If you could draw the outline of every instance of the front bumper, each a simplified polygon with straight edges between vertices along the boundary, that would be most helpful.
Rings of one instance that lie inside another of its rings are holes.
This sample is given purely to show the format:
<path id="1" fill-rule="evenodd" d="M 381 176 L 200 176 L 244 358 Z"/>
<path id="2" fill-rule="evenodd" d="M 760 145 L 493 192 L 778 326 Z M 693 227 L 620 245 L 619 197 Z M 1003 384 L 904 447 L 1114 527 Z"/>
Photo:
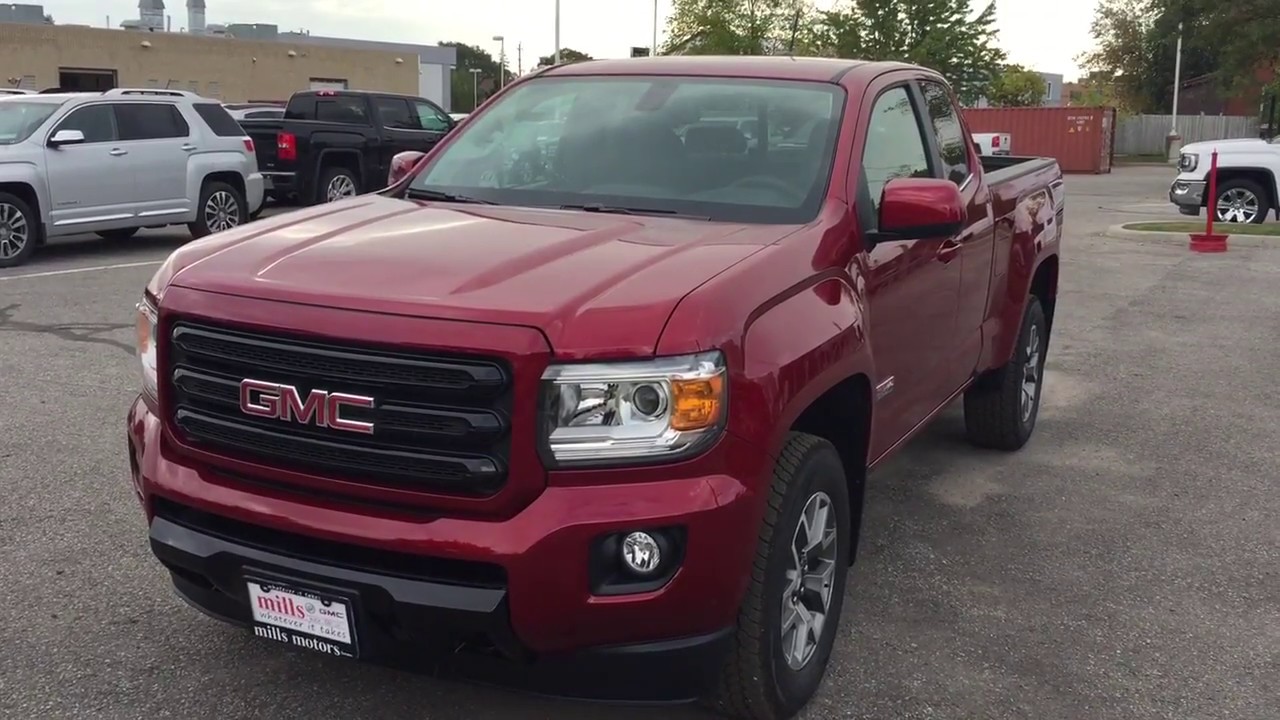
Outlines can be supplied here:
<path id="1" fill-rule="evenodd" d="M 733 459 L 726 473 L 683 477 L 655 483 L 550 486 L 526 508 L 508 520 L 396 517 L 365 508 L 335 508 L 195 466 L 167 445 L 159 421 L 139 399 L 129 413 L 129 442 L 134 488 L 148 514 L 152 550 L 171 573 L 176 590 L 187 601 L 211 616 L 240 625 L 250 622 L 245 570 L 338 588 L 355 596 L 361 659 L 486 680 L 545 694 L 621 702 L 685 701 L 703 695 L 715 679 L 745 587 L 763 506 L 745 478 L 770 467 L 766 455 L 729 435 L 714 452 Z M 604 533 L 670 524 L 687 528 L 687 542 L 680 568 L 663 588 L 636 595 L 594 596 L 589 589 L 589 547 Z"/>
<path id="2" fill-rule="evenodd" d="M 1198 215 L 1201 208 L 1205 206 L 1204 198 L 1206 191 L 1206 183 L 1202 181 L 1176 180 L 1170 185 L 1169 196 L 1170 200 L 1183 214 Z"/>

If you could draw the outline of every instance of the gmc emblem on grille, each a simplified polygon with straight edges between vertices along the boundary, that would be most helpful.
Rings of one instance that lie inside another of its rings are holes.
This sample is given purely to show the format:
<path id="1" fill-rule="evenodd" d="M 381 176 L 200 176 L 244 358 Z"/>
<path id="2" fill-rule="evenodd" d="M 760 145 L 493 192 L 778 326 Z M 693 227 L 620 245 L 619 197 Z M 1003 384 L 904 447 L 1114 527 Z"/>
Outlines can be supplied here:
<path id="1" fill-rule="evenodd" d="M 343 411 L 347 408 L 374 408 L 375 398 L 341 393 L 330 393 L 314 388 L 304 399 L 297 387 L 249 379 L 240 382 L 239 404 L 241 411 L 248 415 L 366 434 L 374 433 L 373 423 L 343 418 Z"/>

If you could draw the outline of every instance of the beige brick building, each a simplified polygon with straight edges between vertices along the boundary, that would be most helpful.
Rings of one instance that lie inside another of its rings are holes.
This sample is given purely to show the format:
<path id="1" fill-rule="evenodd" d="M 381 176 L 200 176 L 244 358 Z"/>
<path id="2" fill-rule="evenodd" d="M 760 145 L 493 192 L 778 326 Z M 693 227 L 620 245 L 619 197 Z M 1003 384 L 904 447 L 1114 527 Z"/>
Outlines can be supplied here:
<path id="1" fill-rule="evenodd" d="M 285 100 L 295 91 L 322 86 L 416 94 L 419 88 L 419 60 L 389 51 L 341 48 L 283 41 L 252 41 L 174 33 L 116 30 L 69 26 L 0 23 L 0 83 L 38 90 L 53 87 L 82 90 L 116 87 L 153 87 L 189 90 L 228 102 L 252 100 Z"/>

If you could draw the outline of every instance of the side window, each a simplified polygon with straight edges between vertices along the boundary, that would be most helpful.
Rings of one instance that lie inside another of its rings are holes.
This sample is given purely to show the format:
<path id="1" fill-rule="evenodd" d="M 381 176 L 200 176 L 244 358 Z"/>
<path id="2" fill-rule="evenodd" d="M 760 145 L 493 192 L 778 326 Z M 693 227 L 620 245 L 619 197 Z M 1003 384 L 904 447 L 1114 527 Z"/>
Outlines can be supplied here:
<path id="1" fill-rule="evenodd" d="M 413 116 L 410 106 L 407 100 L 401 98 L 383 97 L 378 97 L 373 100 L 383 127 L 394 129 L 417 130 L 418 126 L 417 118 Z"/>
<path id="2" fill-rule="evenodd" d="M 937 139 L 943 164 L 943 169 L 946 177 L 958 185 L 962 185 L 970 175 L 968 147 L 963 130 L 950 95 L 945 87 L 935 82 L 920 82 L 921 87 Z"/>
<path id="3" fill-rule="evenodd" d="M 87 143 L 113 142 L 117 139 L 116 119 L 110 105 L 100 104 L 83 107 L 73 111 L 57 125 L 54 131 L 63 130 L 78 130 L 84 134 Z"/>
<path id="4" fill-rule="evenodd" d="M 429 103 L 418 101 L 414 103 L 420 128 L 427 131 L 444 132 L 448 130 L 451 124 L 451 120 L 441 111 Z"/>
<path id="5" fill-rule="evenodd" d="M 220 137 L 241 137 L 245 134 L 244 130 L 222 105 L 215 103 L 194 103 L 193 107 L 195 111 L 214 134 Z"/>
<path id="6" fill-rule="evenodd" d="M 123 103 L 115 105 L 116 116 L 119 127 L 119 136 L 121 141 L 130 141 L 189 137 L 190 127 L 174 105 L 159 103 Z"/>
<path id="7" fill-rule="evenodd" d="M 876 100 L 869 122 L 862 165 L 873 208 L 878 212 L 883 188 L 892 179 L 908 177 L 933 177 L 928 158 L 926 147 L 908 91 L 905 87 L 895 87 L 885 92 Z"/>
<path id="8" fill-rule="evenodd" d="M 358 97 L 349 97 L 338 96 L 317 98 L 315 105 L 315 120 L 320 121 L 356 125 L 369 126 L 371 123 L 363 100 Z"/>

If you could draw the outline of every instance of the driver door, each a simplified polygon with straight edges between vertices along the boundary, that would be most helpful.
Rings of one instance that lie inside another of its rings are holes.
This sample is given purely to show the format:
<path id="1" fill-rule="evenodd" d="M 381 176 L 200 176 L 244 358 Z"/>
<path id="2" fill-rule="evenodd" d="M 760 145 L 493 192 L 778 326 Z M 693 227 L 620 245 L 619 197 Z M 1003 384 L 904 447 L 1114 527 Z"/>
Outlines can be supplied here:
<path id="1" fill-rule="evenodd" d="M 77 107 L 56 123 L 46 139 L 45 162 L 51 202 L 50 220 L 59 235 L 80 227 L 86 231 L 126 226 L 136 215 L 136 183 L 134 167 L 127 145 L 119 140 L 116 118 L 112 104 L 101 103 Z M 60 130 L 77 130 L 83 133 L 85 142 L 49 148 L 46 141 Z"/>
<path id="2" fill-rule="evenodd" d="M 869 341 L 876 373 L 873 383 L 877 404 L 872 436 L 872 458 L 878 457 L 910 433 L 949 397 L 950 391 L 944 366 L 951 358 L 956 327 L 961 271 L 948 236 L 906 241 L 882 240 L 867 248 L 878 227 L 880 200 L 885 185 L 892 179 L 906 177 L 942 177 L 931 145 L 920 96 L 907 77 L 869 91 L 875 93 L 863 150 L 856 205 L 865 251 L 863 258 L 867 283 Z"/>

